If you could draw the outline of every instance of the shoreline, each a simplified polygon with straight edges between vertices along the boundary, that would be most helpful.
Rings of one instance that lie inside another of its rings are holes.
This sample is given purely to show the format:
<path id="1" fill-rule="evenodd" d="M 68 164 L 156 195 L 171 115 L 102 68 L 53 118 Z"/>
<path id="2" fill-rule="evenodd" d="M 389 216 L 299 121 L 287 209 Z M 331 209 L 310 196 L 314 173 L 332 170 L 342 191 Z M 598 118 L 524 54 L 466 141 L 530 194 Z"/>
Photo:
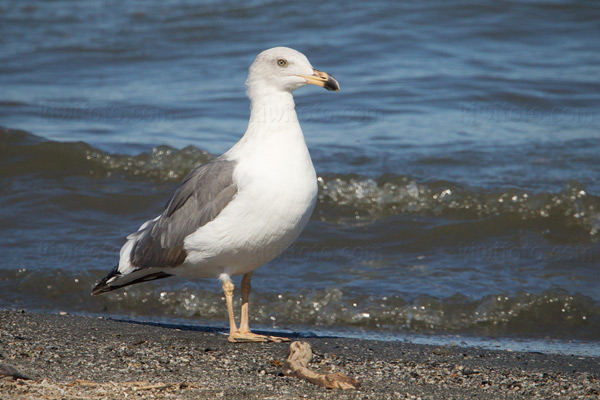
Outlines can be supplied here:
<path id="1" fill-rule="evenodd" d="M 600 395 L 600 357 L 533 353 L 454 346 L 444 346 L 344 338 L 323 337 L 311 338 L 290 337 L 292 341 L 304 341 L 310 343 L 314 355 L 308 367 L 322 373 L 339 372 L 359 380 L 361 389 L 344 391 L 327 389 L 281 374 L 281 365 L 288 355 L 290 343 L 271 343 L 231 344 L 218 329 L 180 327 L 132 321 L 128 322 L 105 318 L 0 310 L 0 363 L 10 364 L 32 380 L 15 380 L 10 377 L 0 378 L 0 391 L 3 399 L 122 398 L 126 395 L 135 398 L 165 398 L 188 399 L 221 397 L 234 399 L 359 398 L 363 399 L 404 398 L 438 399 L 447 398 L 594 398 Z"/>

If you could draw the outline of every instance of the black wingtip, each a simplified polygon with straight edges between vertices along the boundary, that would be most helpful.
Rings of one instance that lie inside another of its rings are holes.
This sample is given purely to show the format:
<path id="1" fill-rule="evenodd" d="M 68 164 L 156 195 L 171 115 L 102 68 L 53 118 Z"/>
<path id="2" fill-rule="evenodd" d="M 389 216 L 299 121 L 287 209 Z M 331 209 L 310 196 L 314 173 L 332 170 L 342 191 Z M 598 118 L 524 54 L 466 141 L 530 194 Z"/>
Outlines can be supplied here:
<path id="1" fill-rule="evenodd" d="M 130 274 L 124 275 L 130 279 L 123 279 L 117 280 L 113 279 L 123 276 L 118 270 L 118 266 L 117 266 L 98 283 L 92 290 L 91 295 L 97 295 L 134 284 L 153 280 L 166 278 L 172 276 L 172 275 L 162 271 L 152 272 L 145 270 L 140 270 L 143 272 L 148 274 L 145 275 L 141 274 L 129 276 Z M 108 284 L 109 280 L 113 284 Z M 137 270 L 134 273 L 141 271 Z"/>
<path id="2" fill-rule="evenodd" d="M 101 281 L 95 285 L 91 292 L 92 295 L 97 295 L 117 289 L 119 287 L 110 286 L 106 283 L 112 278 L 121 275 L 118 269 L 118 265 L 101 280 Z"/>

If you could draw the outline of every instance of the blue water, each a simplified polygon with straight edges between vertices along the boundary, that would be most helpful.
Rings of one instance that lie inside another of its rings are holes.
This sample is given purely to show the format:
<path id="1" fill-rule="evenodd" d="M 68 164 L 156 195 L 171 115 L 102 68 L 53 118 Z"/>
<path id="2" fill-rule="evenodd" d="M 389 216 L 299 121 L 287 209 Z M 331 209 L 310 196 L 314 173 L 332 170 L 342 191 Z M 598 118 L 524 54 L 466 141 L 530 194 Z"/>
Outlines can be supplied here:
<path id="1" fill-rule="evenodd" d="M 194 165 L 227 150 L 244 132 L 249 114 L 244 85 L 248 66 L 262 49 L 283 45 L 303 51 L 315 67 L 335 75 L 343 90 L 333 94 L 311 86 L 295 92 L 298 113 L 321 183 L 318 207 L 299 243 L 278 260 L 258 270 L 255 278 L 256 324 L 390 333 L 395 334 L 461 334 L 489 336 L 599 340 L 600 316 L 600 161 L 600 41 L 600 5 L 585 1 L 456 2 L 375 1 L 370 3 L 254 1 L 244 3 L 201 1 L 82 1 L 0 1 L 0 126 L 5 128 L 0 145 L 0 220 L 0 289 L 0 306 L 166 318 L 189 318 L 196 322 L 226 323 L 218 284 L 209 280 L 193 283 L 177 280 L 134 286 L 120 294 L 88 298 L 89 287 L 114 264 L 124 237 L 161 209 L 178 180 Z"/>

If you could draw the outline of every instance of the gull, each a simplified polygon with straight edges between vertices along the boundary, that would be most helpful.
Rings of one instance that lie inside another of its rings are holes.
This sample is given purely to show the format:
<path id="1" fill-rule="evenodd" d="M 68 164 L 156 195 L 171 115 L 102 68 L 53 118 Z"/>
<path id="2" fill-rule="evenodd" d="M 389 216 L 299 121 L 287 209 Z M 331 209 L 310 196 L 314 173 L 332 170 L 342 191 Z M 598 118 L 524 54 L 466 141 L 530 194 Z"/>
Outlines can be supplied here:
<path id="1" fill-rule="evenodd" d="M 172 196 L 159 216 L 142 224 L 138 230 L 130 235 L 121 249 L 118 264 L 92 290 L 93 296 L 133 284 L 164 278 L 175 275 L 191 279 L 218 278 L 221 282 L 226 301 L 230 328 L 228 340 L 232 342 L 280 342 L 290 339 L 254 334 L 249 328 L 249 298 L 253 271 L 278 256 L 295 241 L 308 222 L 316 202 L 318 189 L 316 175 L 295 110 L 293 91 L 308 84 L 316 85 L 331 91 L 339 91 L 339 84 L 333 76 L 313 68 L 305 55 L 291 48 L 276 47 L 261 52 L 250 67 L 246 86 L 251 105 L 248 127 L 241 139 L 229 150 L 209 163 L 198 166 L 185 177 Z M 230 277 L 243 274 L 241 285 L 241 314 L 239 328 L 236 323 L 233 308 L 234 286 Z"/>

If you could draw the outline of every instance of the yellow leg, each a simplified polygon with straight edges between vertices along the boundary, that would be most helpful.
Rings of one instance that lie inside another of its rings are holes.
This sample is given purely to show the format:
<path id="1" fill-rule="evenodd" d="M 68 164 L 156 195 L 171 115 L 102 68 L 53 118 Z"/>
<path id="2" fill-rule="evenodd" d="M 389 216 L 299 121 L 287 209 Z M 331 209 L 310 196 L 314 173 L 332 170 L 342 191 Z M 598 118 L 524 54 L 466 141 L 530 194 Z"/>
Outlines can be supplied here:
<path id="1" fill-rule="evenodd" d="M 242 298 L 241 313 L 241 318 L 239 331 L 242 333 L 246 333 L 250 332 L 249 323 L 249 297 L 251 289 L 251 283 L 252 271 L 243 276 L 241 284 L 241 294 Z"/>
<path id="2" fill-rule="evenodd" d="M 231 286 L 231 297 L 228 299 L 225 287 L 226 283 L 223 284 L 227 302 L 228 310 L 230 316 L 230 335 L 228 340 L 235 343 L 246 342 L 280 342 L 289 341 L 289 339 L 280 337 L 260 335 L 252 333 L 249 327 L 249 297 L 251 289 L 251 282 L 252 272 L 251 272 L 244 275 L 241 285 L 242 302 L 240 328 L 237 329 L 233 315 L 232 301 L 233 285 L 230 280 L 229 283 Z M 231 327 L 236 327 L 233 331 Z"/>
<path id="3" fill-rule="evenodd" d="M 222 285 L 223 290 L 225 295 L 228 313 L 230 328 L 230 336 L 239 331 L 238 330 L 235 320 L 233 309 L 233 296 L 234 286 L 230 279 L 224 281 Z"/>

